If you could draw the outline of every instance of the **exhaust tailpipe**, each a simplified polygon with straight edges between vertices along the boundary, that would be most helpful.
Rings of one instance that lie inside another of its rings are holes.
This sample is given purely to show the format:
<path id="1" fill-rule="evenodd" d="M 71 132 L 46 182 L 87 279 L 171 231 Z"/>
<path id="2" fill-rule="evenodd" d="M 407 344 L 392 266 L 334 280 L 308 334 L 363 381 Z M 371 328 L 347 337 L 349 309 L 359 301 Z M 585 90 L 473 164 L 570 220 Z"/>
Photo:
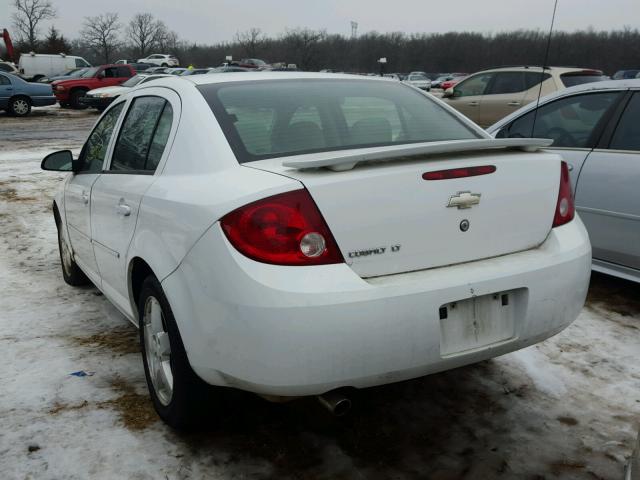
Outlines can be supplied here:
<path id="1" fill-rule="evenodd" d="M 338 390 L 333 390 L 321 395 L 317 396 L 318 401 L 333 415 L 338 417 L 343 416 L 349 412 L 352 406 L 351 400 Z"/>

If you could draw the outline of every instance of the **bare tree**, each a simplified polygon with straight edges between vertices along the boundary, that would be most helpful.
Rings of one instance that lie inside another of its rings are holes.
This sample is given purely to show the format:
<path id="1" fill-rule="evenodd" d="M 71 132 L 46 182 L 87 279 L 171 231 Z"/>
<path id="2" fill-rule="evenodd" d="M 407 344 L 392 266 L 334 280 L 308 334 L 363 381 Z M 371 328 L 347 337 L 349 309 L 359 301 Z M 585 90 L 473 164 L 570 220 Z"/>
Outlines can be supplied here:
<path id="1" fill-rule="evenodd" d="M 264 41 L 264 36 L 262 32 L 259 28 L 252 28 L 244 32 L 237 32 L 235 36 L 235 42 L 243 51 L 247 57 L 253 58 L 258 56 L 258 52 Z"/>
<path id="2" fill-rule="evenodd" d="M 156 20 L 152 14 L 148 13 L 137 13 L 128 24 L 127 32 L 131 40 L 135 51 L 139 57 L 145 57 L 150 53 L 151 49 L 157 46 L 168 33 L 168 27 L 160 20 Z"/>
<path id="3" fill-rule="evenodd" d="M 157 43 L 158 48 L 163 52 L 168 53 L 173 53 L 179 48 L 180 42 L 179 36 L 176 31 L 165 30 L 160 32 L 159 33 Z"/>
<path id="4" fill-rule="evenodd" d="M 13 5 L 16 10 L 12 16 L 14 26 L 19 33 L 22 42 L 31 50 L 35 50 L 37 46 L 38 40 L 39 26 L 42 21 L 55 18 L 57 14 L 50 0 L 14 0 Z"/>
<path id="5" fill-rule="evenodd" d="M 289 56 L 296 59 L 297 66 L 304 70 L 316 68 L 320 62 L 318 57 L 323 43 L 327 37 L 326 31 L 322 30 L 317 31 L 306 28 L 300 29 L 288 30 L 282 39 L 283 42 L 288 51 Z"/>
<path id="6" fill-rule="evenodd" d="M 106 13 L 96 16 L 90 16 L 86 17 L 80 35 L 82 41 L 99 55 L 103 58 L 104 63 L 110 63 L 113 59 L 113 53 L 119 48 L 120 44 L 118 35 L 121 28 L 118 13 Z"/>

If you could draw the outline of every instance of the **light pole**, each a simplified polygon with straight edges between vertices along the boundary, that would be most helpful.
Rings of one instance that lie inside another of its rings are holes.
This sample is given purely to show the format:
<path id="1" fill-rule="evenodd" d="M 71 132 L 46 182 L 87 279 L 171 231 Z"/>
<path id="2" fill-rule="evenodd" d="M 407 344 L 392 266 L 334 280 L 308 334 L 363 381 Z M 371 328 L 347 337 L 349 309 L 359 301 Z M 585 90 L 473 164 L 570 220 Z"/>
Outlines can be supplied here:
<path id="1" fill-rule="evenodd" d="M 379 65 L 379 70 L 380 76 L 383 76 L 384 72 L 384 66 L 387 62 L 387 58 L 386 57 L 382 57 L 378 59 L 377 62 Z"/>

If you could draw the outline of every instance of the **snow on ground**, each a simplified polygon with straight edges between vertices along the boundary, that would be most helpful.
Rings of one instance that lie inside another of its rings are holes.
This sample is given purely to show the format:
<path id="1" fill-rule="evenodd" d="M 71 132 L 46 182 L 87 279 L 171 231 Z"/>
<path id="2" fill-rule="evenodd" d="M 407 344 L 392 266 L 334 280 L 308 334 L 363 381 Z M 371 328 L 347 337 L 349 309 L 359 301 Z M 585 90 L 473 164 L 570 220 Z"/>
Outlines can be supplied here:
<path id="1" fill-rule="evenodd" d="M 431 478 L 435 479 L 542 478 L 621 479 L 640 417 L 640 303 L 637 285 L 601 275 L 594 275 L 588 304 L 574 324 L 559 335 L 539 345 L 486 362 L 403 383 L 365 390 L 356 397 L 356 411 L 346 419 L 331 418 L 311 398 L 277 406 L 243 394 L 217 415 L 220 421 L 191 436 L 174 433 L 158 421 L 147 395 L 136 331 L 95 288 L 71 288 L 63 282 L 60 271 L 54 223 L 50 210 L 52 196 L 63 176 L 39 170 L 39 162 L 49 149 L 79 148 L 96 116 L 92 113 L 46 109 L 42 114 L 19 120 L 0 115 L 0 348 L 5 363 L 0 373 L 0 477 L 4 479 L 53 479 L 346 478 Z M 83 377 L 69 375 L 78 371 L 93 373 Z"/>

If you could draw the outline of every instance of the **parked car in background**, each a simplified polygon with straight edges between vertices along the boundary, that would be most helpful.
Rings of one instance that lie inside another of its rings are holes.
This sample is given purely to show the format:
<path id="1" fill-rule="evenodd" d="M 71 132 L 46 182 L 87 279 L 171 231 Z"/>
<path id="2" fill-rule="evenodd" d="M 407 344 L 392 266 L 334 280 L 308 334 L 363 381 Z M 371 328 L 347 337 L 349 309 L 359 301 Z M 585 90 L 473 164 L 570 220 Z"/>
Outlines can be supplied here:
<path id="1" fill-rule="evenodd" d="M 140 63 L 145 63 L 163 67 L 179 67 L 179 60 L 175 56 L 168 54 L 152 54 L 147 57 L 138 59 L 137 62 Z"/>
<path id="2" fill-rule="evenodd" d="M 418 88 L 422 90 L 429 91 L 431 90 L 431 82 L 426 76 L 419 74 L 411 73 L 413 74 L 408 75 L 407 80 L 406 78 L 405 83 L 409 84 Z"/>
<path id="3" fill-rule="evenodd" d="M 67 80 L 73 78 L 78 78 L 88 71 L 89 67 L 79 68 L 68 71 L 62 74 L 56 75 L 49 77 L 42 77 L 37 81 L 43 83 L 51 83 L 57 80 Z"/>
<path id="4" fill-rule="evenodd" d="M 640 73 L 640 69 L 633 69 L 629 70 L 619 70 L 610 78 L 614 80 L 633 79 L 637 78 Z"/>
<path id="5" fill-rule="evenodd" d="M 19 71 L 23 76 L 32 80 L 36 81 L 43 77 L 47 77 L 61 74 L 69 70 L 86 67 L 91 67 L 91 64 L 82 57 L 62 54 L 43 54 L 27 53 L 21 55 L 19 61 Z"/>
<path id="6" fill-rule="evenodd" d="M 589 233 L 593 249 L 593 269 L 640 283 L 640 80 L 633 79 L 584 84 L 557 92 L 541 99 L 537 112 L 535 102 L 521 109 L 490 127 L 487 131 L 498 138 L 513 138 L 532 137 L 554 139 L 550 150 L 561 155 L 568 163 L 575 196 L 576 207 Z"/>
<path id="7" fill-rule="evenodd" d="M 170 68 L 164 73 L 167 73 L 171 75 L 175 75 L 177 76 L 181 75 L 189 69 L 186 68 L 179 67 L 177 68 Z"/>
<path id="8" fill-rule="evenodd" d="M 263 68 L 269 65 L 264 60 L 252 58 L 246 58 L 236 62 L 232 62 L 231 65 L 237 66 L 250 69 Z"/>
<path id="9" fill-rule="evenodd" d="M 464 77 L 468 75 L 469 74 L 463 73 L 443 73 L 445 74 L 440 74 L 433 80 L 432 81 L 431 87 L 434 88 L 442 88 L 442 83 L 446 81 L 452 80 L 453 78 L 460 77 Z"/>
<path id="10" fill-rule="evenodd" d="M 348 75 L 254 72 L 161 79 L 135 89 L 117 100 L 104 112 L 75 161 L 68 150 L 51 154 L 42 161 L 43 169 L 71 172 L 53 202 L 63 277 L 72 286 L 92 281 L 139 328 L 142 359 L 152 403 L 163 420 L 177 429 L 200 424 L 206 412 L 225 415 L 218 402 L 229 386 L 269 396 L 296 397 L 332 393 L 344 407 L 342 387 L 363 388 L 417 377 L 488 359 L 541 341 L 565 329 L 582 310 L 589 283 L 591 254 L 587 232 L 574 211 L 567 166 L 557 154 L 536 151 L 548 141 L 532 139 L 495 139 L 435 98 L 399 82 Z"/>
<path id="11" fill-rule="evenodd" d="M 197 75 L 210 73 L 215 69 L 211 68 L 195 68 L 191 69 L 188 69 L 180 74 L 183 76 Z"/>
<path id="12" fill-rule="evenodd" d="M 220 66 L 222 67 L 218 67 L 211 69 L 211 73 L 220 73 L 241 72 L 256 72 L 256 70 L 254 69 L 248 69 L 243 67 L 233 66 Z"/>
<path id="13" fill-rule="evenodd" d="M 166 73 L 168 72 L 170 68 L 168 67 L 150 67 L 145 70 L 145 73 L 153 74 L 157 74 Z"/>
<path id="14" fill-rule="evenodd" d="M 454 76 L 451 78 L 442 82 L 441 83 L 440 88 L 444 90 L 451 88 L 463 80 L 468 76 L 466 75 L 460 75 L 458 76 Z"/>
<path id="15" fill-rule="evenodd" d="M 401 80 L 399 75 L 395 73 L 388 73 L 383 75 L 384 78 L 392 79 L 400 81 Z"/>
<path id="16" fill-rule="evenodd" d="M 19 74 L 19 71 L 13 63 L 11 62 L 0 61 L 0 72 L 10 73 L 15 74 Z"/>
<path id="17" fill-rule="evenodd" d="M 539 67 L 523 66 L 519 67 L 503 67 L 481 71 L 469 76 L 444 92 L 444 98 L 447 103 L 483 127 L 487 127 L 524 106 L 536 100 L 540 94 L 544 96 L 558 90 L 585 83 L 598 82 L 607 79 L 600 70 L 562 67 L 548 67 L 543 69 Z"/>
<path id="18" fill-rule="evenodd" d="M 148 82 L 154 79 L 171 76 L 167 74 L 146 74 L 142 73 L 130 78 L 118 86 L 103 87 L 86 92 L 84 96 L 80 98 L 80 104 L 87 107 L 92 107 L 102 111 L 112 103 L 116 98 L 129 92 L 134 87 Z"/>
<path id="19" fill-rule="evenodd" d="M 28 82 L 16 75 L 4 72 L 0 72 L 0 109 L 5 110 L 9 113 L 16 116 L 25 116 L 29 114 L 32 106 L 38 107 L 43 106 L 52 105 L 56 103 L 56 99 L 53 93 L 50 85 Z"/>
<path id="20" fill-rule="evenodd" d="M 84 96 L 88 91 L 103 87 L 119 85 L 135 75 L 136 71 L 130 65 L 124 64 L 117 65 L 112 64 L 91 68 L 78 78 L 66 80 L 59 80 L 52 83 L 53 90 L 61 106 L 69 106 L 72 108 L 85 108 L 80 102 L 80 98 Z"/>

